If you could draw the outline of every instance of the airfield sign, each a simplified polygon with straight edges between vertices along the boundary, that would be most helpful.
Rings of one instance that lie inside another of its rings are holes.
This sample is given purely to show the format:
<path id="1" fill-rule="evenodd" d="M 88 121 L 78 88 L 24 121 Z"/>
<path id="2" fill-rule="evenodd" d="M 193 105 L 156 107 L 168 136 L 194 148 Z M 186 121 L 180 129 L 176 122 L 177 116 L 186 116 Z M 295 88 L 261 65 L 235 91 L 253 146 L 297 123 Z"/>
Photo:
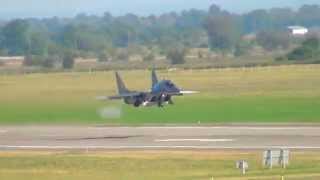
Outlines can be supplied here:
<path id="1" fill-rule="evenodd" d="M 287 165 L 289 165 L 289 150 L 283 149 L 279 149 L 281 150 L 270 150 L 264 151 L 263 156 L 263 164 L 265 167 L 269 167 L 271 170 L 273 167 L 274 166 L 283 166 L 281 167 L 286 168 Z"/>
<path id="2" fill-rule="evenodd" d="M 247 170 L 249 167 L 248 162 L 243 160 L 239 160 L 241 161 L 237 161 L 236 166 L 237 168 L 241 170 L 243 175 L 245 175 Z"/>

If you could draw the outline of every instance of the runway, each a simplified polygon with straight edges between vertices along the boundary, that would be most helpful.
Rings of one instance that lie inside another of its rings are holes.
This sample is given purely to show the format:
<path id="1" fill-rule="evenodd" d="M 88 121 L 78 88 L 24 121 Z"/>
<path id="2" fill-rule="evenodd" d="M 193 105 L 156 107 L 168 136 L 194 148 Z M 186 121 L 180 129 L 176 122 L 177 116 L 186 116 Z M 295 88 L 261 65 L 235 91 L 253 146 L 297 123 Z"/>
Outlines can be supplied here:
<path id="1" fill-rule="evenodd" d="M 320 127 L 304 126 L 305 127 L 295 126 L 228 126 L 196 127 L 107 127 L 65 126 L 2 126 L 0 129 L 0 151 L 13 150 L 67 150 L 71 149 L 80 150 L 176 150 L 208 150 L 254 150 L 278 148 L 285 148 L 299 150 L 320 150 Z"/>

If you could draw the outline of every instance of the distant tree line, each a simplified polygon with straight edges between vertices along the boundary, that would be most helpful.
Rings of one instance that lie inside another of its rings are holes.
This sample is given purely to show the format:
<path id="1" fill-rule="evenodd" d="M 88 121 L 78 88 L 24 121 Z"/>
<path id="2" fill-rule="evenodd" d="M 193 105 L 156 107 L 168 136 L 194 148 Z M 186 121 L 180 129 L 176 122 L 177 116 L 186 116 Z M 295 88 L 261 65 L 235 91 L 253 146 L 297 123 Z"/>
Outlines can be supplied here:
<path id="1" fill-rule="evenodd" d="M 174 63 L 183 63 L 186 49 L 191 48 L 209 48 L 213 51 L 227 53 L 242 54 L 249 45 L 240 38 L 244 35 L 253 33 L 258 34 L 256 43 L 268 50 L 276 48 L 286 48 L 289 44 L 288 38 L 279 32 L 288 26 L 297 24 L 308 27 L 315 27 L 320 26 L 320 5 L 305 5 L 296 11 L 289 8 L 276 8 L 268 10 L 257 10 L 244 14 L 234 14 L 221 9 L 213 4 L 208 11 L 192 9 L 178 13 L 169 13 L 156 16 L 141 17 L 131 14 L 115 17 L 109 13 L 99 16 L 80 14 L 73 18 L 59 18 L 55 17 L 42 19 L 18 19 L 0 23 L 0 56 L 26 56 L 26 65 L 39 65 L 52 68 L 55 62 L 62 62 L 67 69 L 73 64 L 72 57 L 97 57 L 100 61 L 119 60 L 127 60 L 129 54 L 143 54 L 143 60 L 150 61 L 155 59 L 155 53 L 168 57 Z"/>
<path id="2" fill-rule="evenodd" d="M 319 37 L 310 37 L 303 42 L 302 45 L 294 49 L 294 50 L 287 54 L 286 58 L 289 60 L 295 60 L 299 61 L 304 60 L 311 60 L 315 62 L 320 63 L 320 41 Z"/>

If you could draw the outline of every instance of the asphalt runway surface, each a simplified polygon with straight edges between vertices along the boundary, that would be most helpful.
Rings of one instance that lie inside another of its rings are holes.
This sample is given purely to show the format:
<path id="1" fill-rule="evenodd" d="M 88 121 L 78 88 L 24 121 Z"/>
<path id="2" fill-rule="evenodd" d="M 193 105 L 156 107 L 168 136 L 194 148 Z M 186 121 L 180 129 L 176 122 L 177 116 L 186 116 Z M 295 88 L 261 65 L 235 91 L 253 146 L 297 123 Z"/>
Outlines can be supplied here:
<path id="1" fill-rule="evenodd" d="M 106 127 L 64 126 L 0 126 L 0 151 L 11 150 L 62 150 L 66 149 L 85 150 L 173 150 L 208 150 L 252 150 L 285 148 L 299 150 L 320 150 L 320 127 L 314 126 L 305 127 L 295 126 L 228 126 L 196 127 Z"/>

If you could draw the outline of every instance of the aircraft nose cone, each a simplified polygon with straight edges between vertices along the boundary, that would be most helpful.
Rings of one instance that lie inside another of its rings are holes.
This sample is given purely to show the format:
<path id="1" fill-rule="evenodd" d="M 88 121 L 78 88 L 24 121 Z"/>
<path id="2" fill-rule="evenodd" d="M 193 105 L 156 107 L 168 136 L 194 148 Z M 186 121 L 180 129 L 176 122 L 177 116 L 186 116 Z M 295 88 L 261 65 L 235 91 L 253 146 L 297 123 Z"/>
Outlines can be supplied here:
<path id="1" fill-rule="evenodd" d="M 181 92 L 180 91 L 180 89 L 176 87 L 174 87 L 170 89 L 170 92 L 177 93 Z"/>

